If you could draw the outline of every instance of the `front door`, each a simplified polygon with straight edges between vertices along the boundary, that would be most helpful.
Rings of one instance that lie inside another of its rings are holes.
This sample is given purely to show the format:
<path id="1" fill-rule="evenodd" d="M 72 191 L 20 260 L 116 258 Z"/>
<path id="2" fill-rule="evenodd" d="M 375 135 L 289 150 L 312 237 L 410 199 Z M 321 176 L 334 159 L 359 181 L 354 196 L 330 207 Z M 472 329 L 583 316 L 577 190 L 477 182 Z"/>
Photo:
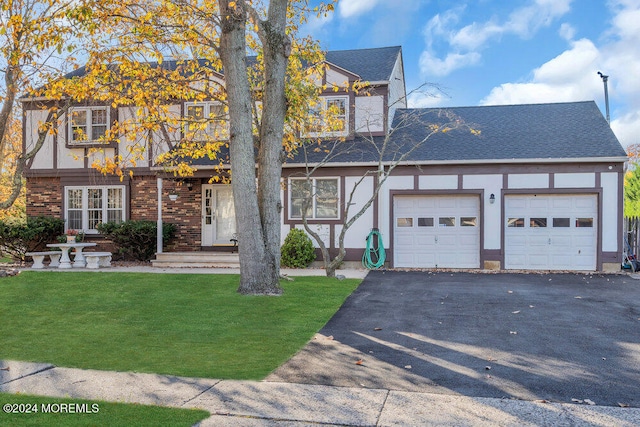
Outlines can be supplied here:
<path id="1" fill-rule="evenodd" d="M 230 245 L 236 231 L 236 226 L 234 205 L 232 195 L 232 190 L 230 185 L 203 185 L 202 189 L 203 193 L 202 198 L 203 202 L 202 209 L 202 246 L 225 245 Z"/>

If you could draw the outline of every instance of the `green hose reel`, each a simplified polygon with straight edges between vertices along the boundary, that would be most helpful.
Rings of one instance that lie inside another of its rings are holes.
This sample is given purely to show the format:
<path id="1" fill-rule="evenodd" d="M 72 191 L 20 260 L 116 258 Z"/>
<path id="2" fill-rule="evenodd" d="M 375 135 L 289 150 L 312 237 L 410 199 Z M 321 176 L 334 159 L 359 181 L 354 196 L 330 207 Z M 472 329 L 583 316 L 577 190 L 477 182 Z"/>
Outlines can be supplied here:
<path id="1" fill-rule="evenodd" d="M 374 227 L 366 238 L 366 247 L 363 255 L 362 262 L 363 267 L 367 269 L 376 269 L 380 268 L 384 265 L 386 257 L 382 236 L 378 229 Z M 377 245 L 375 244 L 377 240 Z"/>

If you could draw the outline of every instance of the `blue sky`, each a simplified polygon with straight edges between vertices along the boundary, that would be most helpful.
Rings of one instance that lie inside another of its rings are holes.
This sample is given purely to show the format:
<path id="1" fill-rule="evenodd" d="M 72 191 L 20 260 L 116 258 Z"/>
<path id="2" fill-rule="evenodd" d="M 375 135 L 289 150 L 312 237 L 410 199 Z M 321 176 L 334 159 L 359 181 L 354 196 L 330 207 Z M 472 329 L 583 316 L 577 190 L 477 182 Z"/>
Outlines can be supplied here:
<path id="1" fill-rule="evenodd" d="M 401 45 L 403 50 L 406 84 L 409 91 L 425 83 L 438 85 L 444 92 L 416 93 L 409 100 L 411 107 L 436 107 L 536 103 L 594 100 L 605 115 L 604 87 L 598 71 L 607 75 L 612 128 L 623 146 L 640 142 L 640 0 L 339 0 L 336 12 L 325 18 L 313 19 L 303 30 L 318 39 L 325 50 L 338 50 Z"/>

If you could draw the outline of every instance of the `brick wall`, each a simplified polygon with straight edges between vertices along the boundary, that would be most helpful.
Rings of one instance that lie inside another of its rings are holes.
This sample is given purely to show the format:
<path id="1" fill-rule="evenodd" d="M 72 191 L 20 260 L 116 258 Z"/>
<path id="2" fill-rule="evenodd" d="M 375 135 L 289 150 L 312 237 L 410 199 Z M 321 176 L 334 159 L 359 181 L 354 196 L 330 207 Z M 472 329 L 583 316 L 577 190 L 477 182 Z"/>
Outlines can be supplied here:
<path id="1" fill-rule="evenodd" d="M 163 180 L 163 209 L 162 214 L 163 222 L 175 224 L 177 228 L 176 236 L 171 245 L 165 247 L 165 251 L 199 251 L 201 244 L 201 184 L 195 183 L 190 191 L 186 186 L 180 186 L 169 180 Z M 157 180 L 154 176 L 138 177 L 131 178 L 131 199 L 130 211 L 131 219 L 157 221 Z M 178 194 L 178 198 L 175 202 L 169 199 L 169 190 L 173 190 Z"/>
<path id="2" fill-rule="evenodd" d="M 201 185 L 195 181 L 191 190 L 184 186 L 177 186 L 171 180 L 163 180 L 163 222 L 175 224 L 177 228 L 176 236 L 171 245 L 165 246 L 166 251 L 199 251 L 201 247 Z M 63 217 L 62 187 L 59 178 L 27 178 L 27 205 L 26 210 L 28 216 L 44 216 Z M 130 180 L 129 189 L 130 195 L 129 214 L 131 220 L 144 220 L 157 221 L 157 182 L 155 176 L 135 176 Z M 169 190 L 175 190 L 179 196 L 178 200 L 172 202 L 169 197 Z M 107 242 L 98 236 L 87 236 L 87 240 Z"/>
<path id="3" fill-rule="evenodd" d="M 59 178 L 28 178 L 26 182 L 26 196 L 27 200 L 26 211 L 27 216 L 51 216 L 59 218 L 63 217 L 62 206 L 62 192 Z"/>

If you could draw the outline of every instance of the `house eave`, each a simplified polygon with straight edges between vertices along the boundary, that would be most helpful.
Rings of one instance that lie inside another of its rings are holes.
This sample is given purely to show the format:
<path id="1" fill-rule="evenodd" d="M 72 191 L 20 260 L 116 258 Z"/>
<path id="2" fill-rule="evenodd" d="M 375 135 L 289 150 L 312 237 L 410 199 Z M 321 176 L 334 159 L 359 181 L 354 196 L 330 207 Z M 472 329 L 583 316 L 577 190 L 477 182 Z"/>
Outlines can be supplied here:
<path id="1" fill-rule="evenodd" d="M 509 164 L 536 164 L 545 163 L 549 164 L 570 163 L 623 163 L 627 161 L 627 157 L 619 156 L 614 157 L 596 157 L 574 158 L 554 158 L 508 159 L 484 159 L 462 160 L 442 160 L 420 161 L 404 161 L 396 163 L 399 166 L 430 166 L 453 165 L 486 165 Z M 379 162 L 332 162 L 324 165 L 324 167 L 377 167 Z M 311 166 L 315 166 L 319 163 L 285 163 L 282 168 L 297 168 Z M 385 166 L 394 162 L 383 162 Z"/>
<path id="2" fill-rule="evenodd" d="M 454 165 L 486 165 L 509 164 L 540 164 L 544 163 L 548 164 L 571 163 L 623 163 L 627 161 L 627 157 L 621 156 L 614 157 L 596 157 L 574 158 L 542 158 L 520 159 L 495 159 L 428 161 L 408 161 L 398 162 L 396 166 L 431 166 Z M 378 167 L 379 162 L 332 162 L 324 165 L 323 167 L 345 168 L 346 167 Z M 231 165 L 200 165 L 198 166 L 193 166 L 194 170 L 204 171 L 207 170 L 229 170 Z M 319 163 L 285 163 L 282 168 L 301 168 L 309 166 L 317 166 Z M 149 169 L 154 172 L 169 172 L 178 168 L 176 167 L 167 168 L 159 166 L 154 166 Z M 393 162 L 384 162 L 386 166 Z"/>

